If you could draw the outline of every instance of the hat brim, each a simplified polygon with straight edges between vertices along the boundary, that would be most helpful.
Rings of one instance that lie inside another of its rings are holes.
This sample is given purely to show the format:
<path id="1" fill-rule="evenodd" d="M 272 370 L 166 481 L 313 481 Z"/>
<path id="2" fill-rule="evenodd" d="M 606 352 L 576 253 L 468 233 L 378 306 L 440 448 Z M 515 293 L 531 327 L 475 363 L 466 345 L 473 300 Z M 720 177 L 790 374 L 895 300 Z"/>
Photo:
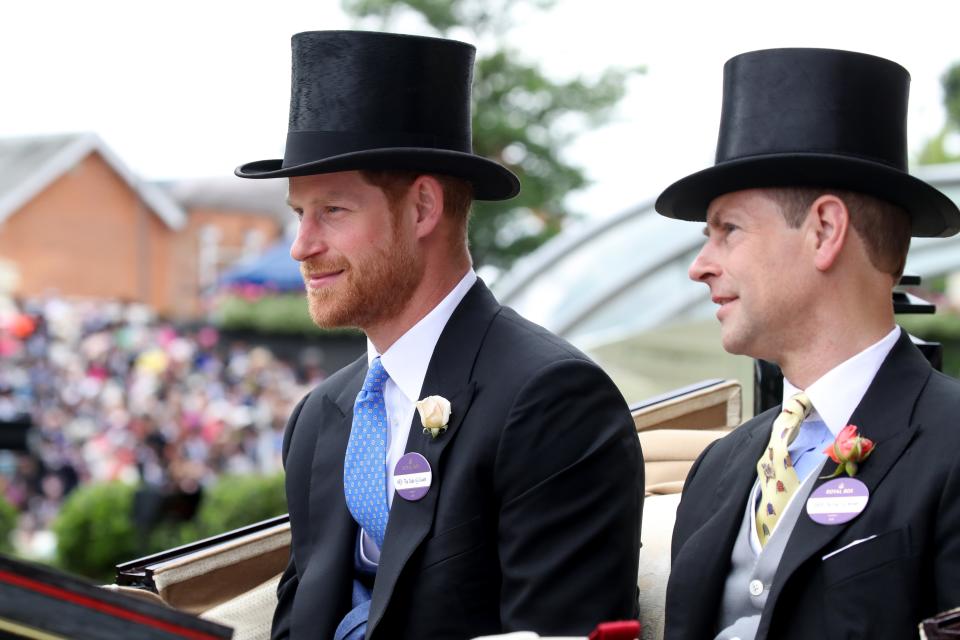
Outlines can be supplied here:
<path id="1" fill-rule="evenodd" d="M 911 235 L 919 237 L 948 237 L 960 231 L 960 210 L 952 200 L 929 184 L 893 167 L 859 158 L 831 154 L 804 153 L 755 156 L 720 163 L 675 182 L 662 192 L 655 204 L 655 209 L 664 216 L 691 221 L 704 221 L 710 201 L 725 193 L 754 188 L 794 187 L 818 187 L 850 190 L 872 195 L 903 207 L 911 216 Z"/>
<path id="2" fill-rule="evenodd" d="M 294 166 L 283 167 L 280 159 L 264 160 L 247 163 L 236 168 L 235 175 L 244 178 L 258 179 L 290 177 L 355 170 L 409 170 L 453 176 L 469 181 L 473 185 L 475 199 L 491 201 L 505 200 L 515 197 L 520 191 L 520 180 L 509 170 L 495 162 L 477 155 L 448 150 L 402 147 L 365 150 L 342 154 Z"/>

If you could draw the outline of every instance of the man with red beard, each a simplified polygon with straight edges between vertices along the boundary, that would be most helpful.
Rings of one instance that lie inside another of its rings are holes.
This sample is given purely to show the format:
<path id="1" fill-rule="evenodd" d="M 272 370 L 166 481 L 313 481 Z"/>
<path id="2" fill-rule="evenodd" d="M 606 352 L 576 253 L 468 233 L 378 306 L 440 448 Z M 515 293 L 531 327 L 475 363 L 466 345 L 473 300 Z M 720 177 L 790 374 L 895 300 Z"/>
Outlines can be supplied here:
<path id="1" fill-rule="evenodd" d="M 451 40 L 362 32 L 307 32 L 293 37 L 293 78 L 290 121 L 284 159 L 246 163 L 236 173 L 245 178 L 289 177 L 289 203 L 300 223 L 290 254 L 301 262 L 311 316 L 320 327 L 359 326 L 368 336 L 368 355 L 333 375 L 299 402 L 288 423 L 283 448 L 292 535 L 290 563 L 280 582 L 273 638 L 465 638 L 517 629 L 553 635 L 584 635 L 600 621 L 637 617 L 636 581 L 643 480 L 642 459 L 630 415 L 621 395 L 602 370 L 570 345 L 498 304 L 473 271 L 465 237 L 472 199 L 501 200 L 518 194 L 518 179 L 503 166 L 472 153 L 469 104 L 474 48 Z"/>

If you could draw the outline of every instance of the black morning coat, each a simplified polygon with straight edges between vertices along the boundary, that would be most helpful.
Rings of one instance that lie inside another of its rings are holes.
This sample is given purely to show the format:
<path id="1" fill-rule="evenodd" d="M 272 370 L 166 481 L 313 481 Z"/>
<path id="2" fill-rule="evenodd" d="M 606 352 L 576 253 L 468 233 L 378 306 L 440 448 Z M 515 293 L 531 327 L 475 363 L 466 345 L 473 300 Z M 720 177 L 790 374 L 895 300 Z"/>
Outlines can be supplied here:
<path id="1" fill-rule="evenodd" d="M 453 405 L 449 428 L 435 439 L 424 433 L 415 413 L 406 450 L 424 454 L 433 471 L 433 483 L 423 500 L 413 502 L 394 496 L 372 597 L 367 637 L 377 639 L 454 639 L 528 629 L 544 635 L 585 635 L 600 621 L 638 617 L 636 585 L 643 493 L 643 460 L 629 411 L 619 391 L 601 369 L 569 344 L 499 304 L 479 280 L 461 301 L 438 340 L 419 396 L 441 395 Z M 331 376 L 299 402 L 288 423 L 283 448 L 292 536 L 292 557 L 278 588 L 279 603 L 274 620 L 273 638 L 329 638 L 350 607 L 354 557 L 358 529 L 344 502 L 343 461 L 351 426 L 353 405 L 367 369 L 365 356 Z"/>
<path id="2" fill-rule="evenodd" d="M 856 475 L 871 491 L 865 511 L 843 525 L 819 525 L 802 511 L 776 573 L 759 626 L 757 639 L 897 639 L 918 637 L 918 622 L 936 613 L 960 605 L 960 382 L 935 371 L 903 331 L 850 419 L 862 435 L 875 441 L 875 449 Z M 672 542 L 672 570 L 667 591 L 665 639 L 671 640 L 714 638 L 733 547 L 756 475 L 755 466 L 769 439 L 772 424 L 779 411 L 778 407 L 756 417 L 705 450 L 689 474 L 678 512 Z M 822 475 L 830 474 L 836 466 L 828 459 Z"/>

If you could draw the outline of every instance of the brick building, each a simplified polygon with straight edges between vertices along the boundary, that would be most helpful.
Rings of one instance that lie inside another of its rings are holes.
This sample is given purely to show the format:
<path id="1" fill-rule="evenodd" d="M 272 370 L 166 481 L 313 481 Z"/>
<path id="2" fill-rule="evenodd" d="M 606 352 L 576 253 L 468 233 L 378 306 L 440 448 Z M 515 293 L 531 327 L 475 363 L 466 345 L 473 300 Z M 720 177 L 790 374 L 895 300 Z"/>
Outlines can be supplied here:
<path id="1" fill-rule="evenodd" d="M 238 259 L 262 250 L 282 234 L 283 185 L 254 185 L 259 197 L 251 197 L 246 181 L 231 178 L 162 185 L 139 180 L 95 134 L 71 134 L 52 136 L 0 139 L 0 268 L 7 276 L 0 279 L 17 295 L 36 296 L 52 293 L 65 296 L 141 301 L 168 317 L 189 318 L 202 314 L 202 295 L 215 285 L 220 273 Z"/>

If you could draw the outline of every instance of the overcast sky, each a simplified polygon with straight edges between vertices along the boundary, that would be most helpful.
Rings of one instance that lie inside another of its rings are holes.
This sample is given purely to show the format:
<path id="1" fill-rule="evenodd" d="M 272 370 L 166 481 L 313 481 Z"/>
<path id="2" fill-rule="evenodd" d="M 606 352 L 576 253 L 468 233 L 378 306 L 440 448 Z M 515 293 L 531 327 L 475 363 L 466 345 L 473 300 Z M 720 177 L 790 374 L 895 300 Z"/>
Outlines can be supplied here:
<path id="1" fill-rule="evenodd" d="M 282 156 L 289 96 L 290 36 L 301 30 L 350 28 L 337 0 L 259 0 L 168 0 L 164 2 L 34 0 L 5 3 L 0 25 L 0 136 L 72 131 L 96 131 L 137 174 L 153 179 L 229 175 L 240 162 Z M 643 2 L 639 0 L 561 0 L 550 13 L 526 15 L 509 37 L 525 58 L 539 62 L 556 78 L 595 74 L 609 65 L 645 65 L 649 71 L 632 82 L 613 125 L 584 135 L 567 152 L 588 170 L 595 185 L 570 199 L 577 210 L 605 216 L 649 199 L 678 177 L 712 164 L 720 106 L 721 71 L 724 60 L 740 52 L 769 47 L 810 46 L 852 49 L 891 58 L 911 71 L 910 146 L 914 151 L 943 124 L 939 77 L 951 62 L 960 60 L 960 3 L 843 0 L 792 2 L 729 0 L 722 2 Z"/>

